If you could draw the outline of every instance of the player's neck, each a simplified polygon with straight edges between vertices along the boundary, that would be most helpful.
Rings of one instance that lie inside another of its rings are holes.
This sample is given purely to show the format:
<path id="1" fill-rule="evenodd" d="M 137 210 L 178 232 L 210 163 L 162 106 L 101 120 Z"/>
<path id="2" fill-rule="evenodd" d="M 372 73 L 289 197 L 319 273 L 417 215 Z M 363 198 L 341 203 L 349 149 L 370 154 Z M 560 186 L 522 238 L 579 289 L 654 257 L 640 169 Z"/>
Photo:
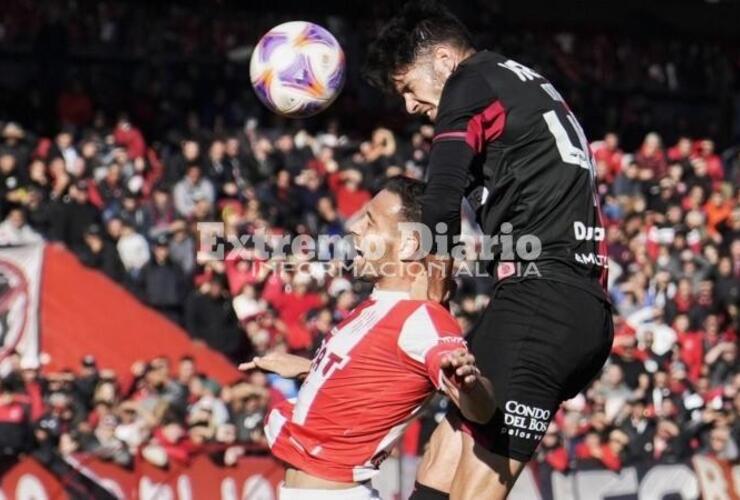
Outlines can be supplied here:
<path id="1" fill-rule="evenodd" d="M 476 50 L 471 48 L 465 51 L 460 54 L 456 63 L 455 68 L 478 52 Z"/>
<path id="2" fill-rule="evenodd" d="M 381 291 L 406 292 L 410 293 L 412 286 L 412 282 L 409 276 L 384 276 L 376 282 L 374 288 Z"/>

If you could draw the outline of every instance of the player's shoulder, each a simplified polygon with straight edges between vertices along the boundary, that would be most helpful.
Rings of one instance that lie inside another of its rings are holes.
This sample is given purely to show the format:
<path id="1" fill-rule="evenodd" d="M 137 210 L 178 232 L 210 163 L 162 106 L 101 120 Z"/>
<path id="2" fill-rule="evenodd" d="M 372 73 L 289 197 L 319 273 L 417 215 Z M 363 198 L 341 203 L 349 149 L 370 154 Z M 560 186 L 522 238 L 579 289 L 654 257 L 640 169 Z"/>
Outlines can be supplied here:
<path id="1" fill-rule="evenodd" d="M 477 52 L 460 63 L 450 76 L 445 87 L 455 90 L 475 85 L 488 86 L 486 76 L 500 69 L 499 64 L 506 63 L 506 58 L 494 52 L 485 50 Z"/>
<path id="2" fill-rule="evenodd" d="M 474 54 L 460 64 L 450 76 L 446 82 L 441 95 L 439 107 L 438 127 L 442 130 L 450 126 L 454 127 L 456 119 L 461 116 L 474 115 L 485 109 L 493 102 L 499 99 L 499 94 L 495 84 L 496 78 L 491 75 L 497 63 L 506 60 L 493 52 L 483 51 Z"/>
<path id="3" fill-rule="evenodd" d="M 427 353 L 432 349 L 442 344 L 457 345 L 462 341 L 462 330 L 453 316 L 442 306 L 435 302 L 427 300 L 417 300 L 413 301 L 407 301 L 407 305 L 411 306 L 410 313 L 405 319 L 398 333 L 397 342 L 398 348 L 407 355 L 416 361 L 423 362 Z"/>
<path id="4" fill-rule="evenodd" d="M 408 299 L 404 301 L 406 313 L 404 320 L 405 326 L 418 327 L 422 326 L 431 328 L 438 332 L 460 333 L 459 325 L 454 317 L 447 308 L 435 301 L 427 300 Z"/>
<path id="5" fill-rule="evenodd" d="M 485 77 L 483 72 L 491 61 L 487 52 L 478 52 L 459 64 L 458 66 L 452 73 L 445 83 L 441 97 L 441 101 L 456 104 L 462 103 L 492 94 L 492 90 Z"/>

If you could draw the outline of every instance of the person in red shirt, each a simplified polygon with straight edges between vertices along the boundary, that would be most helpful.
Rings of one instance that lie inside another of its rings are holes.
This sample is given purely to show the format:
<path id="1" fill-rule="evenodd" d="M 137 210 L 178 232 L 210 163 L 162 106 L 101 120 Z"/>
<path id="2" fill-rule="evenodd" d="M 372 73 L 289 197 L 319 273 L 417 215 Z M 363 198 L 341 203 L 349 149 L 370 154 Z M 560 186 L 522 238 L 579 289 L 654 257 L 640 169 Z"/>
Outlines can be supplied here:
<path id="1" fill-rule="evenodd" d="M 336 199 L 337 209 L 339 213 L 344 219 L 348 219 L 365 205 L 370 200 L 371 196 L 369 192 L 361 187 L 362 180 L 363 178 L 361 172 L 355 169 L 349 169 L 330 174 L 327 180 L 330 188 Z"/>
<path id="2" fill-rule="evenodd" d="M 667 155 L 669 160 L 672 162 L 685 162 L 689 160 L 692 154 L 692 142 L 690 138 L 686 137 L 681 137 L 674 146 L 668 149 Z"/>
<path id="3" fill-rule="evenodd" d="M 192 457 L 198 450 L 199 446 L 192 441 L 184 427 L 180 423 L 173 419 L 165 419 L 161 426 L 154 429 L 151 443 L 146 446 L 142 449 L 142 455 L 148 462 L 160 467 L 164 467 L 174 463 L 187 466 L 189 464 Z"/>
<path id="4" fill-rule="evenodd" d="M 606 134 L 603 140 L 595 142 L 591 145 L 594 157 L 597 163 L 603 162 L 606 166 L 606 176 L 605 181 L 612 182 L 617 175 L 622 171 L 623 152 L 619 147 L 619 139 L 616 133 L 611 132 Z"/>
<path id="5" fill-rule="evenodd" d="M 119 118 L 113 133 L 114 140 L 116 144 L 125 147 L 129 158 L 136 160 L 144 157 L 146 153 L 146 142 L 140 130 L 134 127 L 125 115 Z"/>
<path id="6" fill-rule="evenodd" d="M 650 170 L 653 174 L 653 178 L 658 179 L 662 177 L 666 172 L 667 166 L 666 158 L 662 148 L 662 144 L 660 136 L 654 132 L 647 134 L 639 151 L 635 156 L 635 161 L 641 168 Z"/>
<path id="7" fill-rule="evenodd" d="M 605 467 L 610 470 L 617 471 L 621 468 L 621 459 L 612 447 L 608 444 L 603 444 L 598 433 L 591 430 L 585 437 L 584 440 L 575 447 L 575 454 L 578 460 L 588 463 L 589 462 Z"/>
<path id="8" fill-rule="evenodd" d="M 319 151 L 318 155 L 307 163 L 307 167 L 315 171 L 318 175 L 323 176 L 329 173 L 337 172 L 337 163 L 334 157 L 334 149 L 328 146 L 322 146 Z"/>
<path id="9" fill-rule="evenodd" d="M 564 472 L 569 468 L 569 456 L 567 451 L 563 444 L 559 427 L 554 421 L 551 421 L 545 433 L 538 451 L 538 456 L 537 460 L 545 463 L 557 471 Z"/>
<path id="10" fill-rule="evenodd" d="M 0 448 L 5 454 L 12 455 L 26 451 L 32 441 L 30 411 L 27 398 L 22 395 L 22 384 L 12 380 L 8 377 L 0 380 Z"/>
<path id="11" fill-rule="evenodd" d="M 704 139 L 699 141 L 696 148 L 695 158 L 701 158 L 706 162 L 708 175 L 716 182 L 720 182 L 724 177 L 724 169 L 721 158 L 714 152 L 715 148 L 714 141 L 708 139 Z"/>
<path id="12" fill-rule="evenodd" d="M 277 274 L 273 273 L 267 282 L 262 297 L 276 310 L 286 329 L 286 342 L 292 351 L 298 351 L 309 348 L 313 341 L 310 332 L 305 323 L 306 314 L 313 309 L 319 308 L 326 303 L 326 296 L 310 291 L 311 276 L 305 273 L 297 273 L 293 276 L 290 285 L 284 284 Z"/>
<path id="13" fill-rule="evenodd" d="M 704 357 L 703 333 L 695 331 L 689 331 L 689 319 L 687 314 L 680 314 L 674 320 L 673 327 L 678 336 L 678 343 L 680 348 L 679 355 L 681 361 L 686 365 L 689 379 L 695 382 L 701 374 Z"/>

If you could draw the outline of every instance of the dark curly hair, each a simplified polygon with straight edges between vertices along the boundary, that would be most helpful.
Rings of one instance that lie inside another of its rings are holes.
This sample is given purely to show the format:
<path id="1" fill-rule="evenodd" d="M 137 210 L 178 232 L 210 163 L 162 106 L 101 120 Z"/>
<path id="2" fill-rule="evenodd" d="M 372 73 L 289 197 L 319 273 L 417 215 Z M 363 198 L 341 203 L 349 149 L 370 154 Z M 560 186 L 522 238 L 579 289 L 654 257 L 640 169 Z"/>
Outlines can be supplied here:
<path id="1" fill-rule="evenodd" d="M 473 48 L 472 38 L 465 26 L 442 4 L 435 0 L 412 0 L 405 4 L 400 13 L 385 24 L 376 38 L 369 46 L 363 74 L 372 86 L 387 92 L 393 91 L 392 75 L 413 64 L 417 56 L 425 50 L 441 43 L 452 44 L 462 50 Z"/>
<path id="2" fill-rule="evenodd" d="M 421 222 L 422 212 L 421 198 L 424 193 L 426 187 L 425 183 L 419 180 L 400 175 L 391 177 L 383 184 L 382 188 L 399 196 L 402 204 L 402 209 L 401 218 L 407 222 Z"/>

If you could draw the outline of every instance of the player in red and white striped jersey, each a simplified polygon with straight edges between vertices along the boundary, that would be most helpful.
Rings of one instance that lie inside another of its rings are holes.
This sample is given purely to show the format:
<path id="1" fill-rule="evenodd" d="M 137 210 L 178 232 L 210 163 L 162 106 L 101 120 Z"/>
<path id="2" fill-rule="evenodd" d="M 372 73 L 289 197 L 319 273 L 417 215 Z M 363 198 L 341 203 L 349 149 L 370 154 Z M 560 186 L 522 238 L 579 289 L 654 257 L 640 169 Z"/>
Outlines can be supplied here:
<path id="1" fill-rule="evenodd" d="M 280 499 L 377 498 L 367 483 L 409 423 L 436 390 L 445 391 L 468 418 L 485 423 L 492 414 L 492 397 L 485 381 L 480 378 L 472 355 L 468 353 L 458 323 L 443 306 L 431 301 L 414 299 L 414 286 L 422 282 L 410 271 L 414 264 L 406 261 L 419 247 L 411 234 L 403 238 L 398 225 L 402 221 L 417 222 L 420 211 L 419 201 L 424 184 L 407 178 L 394 178 L 369 202 L 361 216 L 350 228 L 359 247 L 366 248 L 369 240 L 383 244 L 385 251 L 376 258 L 360 253 L 353 264 L 363 270 L 362 275 L 376 283 L 370 298 L 361 304 L 323 340 L 323 344 L 312 361 L 284 354 L 275 354 L 253 360 L 245 368 L 257 367 L 290 376 L 306 374 L 305 379 L 295 402 L 285 402 L 271 411 L 266 420 L 265 433 L 274 455 L 288 465 L 285 483 L 281 489 Z"/>

